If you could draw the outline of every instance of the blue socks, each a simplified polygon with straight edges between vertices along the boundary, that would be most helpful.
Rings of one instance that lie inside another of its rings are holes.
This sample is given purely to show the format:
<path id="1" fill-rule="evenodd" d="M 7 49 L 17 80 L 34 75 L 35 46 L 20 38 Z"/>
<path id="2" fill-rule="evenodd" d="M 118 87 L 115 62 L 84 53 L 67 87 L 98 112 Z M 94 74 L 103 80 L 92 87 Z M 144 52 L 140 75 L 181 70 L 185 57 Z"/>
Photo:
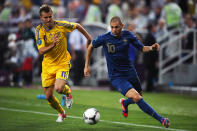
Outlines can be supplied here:
<path id="1" fill-rule="evenodd" d="M 139 107 L 140 109 L 149 115 L 153 117 L 160 122 L 162 121 L 160 120 L 164 118 L 162 117 L 158 114 L 157 114 L 155 110 L 142 99 L 144 98 L 141 99 L 136 103 Z M 127 108 L 129 104 L 134 104 L 135 102 L 132 100 L 134 99 L 128 98 L 127 99 L 123 101 L 123 105 Z"/>
<path id="2" fill-rule="evenodd" d="M 140 99 L 136 104 L 138 105 L 141 110 L 153 117 L 160 122 L 162 121 L 160 120 L 164 118 L 162 117 L 158 114 L 157 114 L 155 110 L 150 106 L 142 99 Z"/>
<path id="3" fill-rule="evenodd" d="M 123 101 L 123 105 L 127 107 L 129 104 L 133 104 L 136 103 L 132 100 L 134 99 L 128 98 L 127 99 Z"/>

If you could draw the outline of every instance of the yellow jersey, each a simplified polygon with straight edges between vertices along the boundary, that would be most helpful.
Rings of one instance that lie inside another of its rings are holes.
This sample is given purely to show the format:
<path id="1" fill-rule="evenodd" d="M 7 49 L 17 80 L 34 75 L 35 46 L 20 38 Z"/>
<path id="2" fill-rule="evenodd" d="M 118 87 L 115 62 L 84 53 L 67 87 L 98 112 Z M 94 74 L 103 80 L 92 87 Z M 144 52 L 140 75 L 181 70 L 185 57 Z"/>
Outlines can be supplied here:
<path id="1" fill-rule="evenodd" d="M 38 49 L 43 48 L 41 47 L 46 47 L 53 43 L 53 38 L 55 34 L 57 34 L 59 39 L 56 45 L 53 49 L 48 52 L 44 54 L 44 58 L 42 64 L 43 67 L 45 67 L 45 69 L 49 69 L 53 67 L 62 66 L 63 66 L 66 64 L 68 65 L 70 61 L 71 57 L 70 54 L 67 49 L 67 40 L 66 35 L 68 32 L 72 32 L 77 26 L 77 24 L 73 22 L 63 21 L 54 21 L 54 25 L 53 28 L 49 29 L 48 29 L 43 25 L 41 24 L 36 27 L 35 33 L 37 44 Z"/>

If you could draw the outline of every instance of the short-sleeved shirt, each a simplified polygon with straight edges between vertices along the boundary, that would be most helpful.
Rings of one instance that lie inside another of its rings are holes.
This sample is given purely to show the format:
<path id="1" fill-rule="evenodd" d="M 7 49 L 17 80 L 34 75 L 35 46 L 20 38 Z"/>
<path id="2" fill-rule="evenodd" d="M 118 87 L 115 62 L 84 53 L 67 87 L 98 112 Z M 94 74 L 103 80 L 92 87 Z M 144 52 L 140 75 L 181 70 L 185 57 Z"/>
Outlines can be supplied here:
<path id="1" fill-rule="evenodd" d="M 48 52 L 44 54 L 43 64 L 43 67 L 45 67 L 49 68 L 55 66 L 60 66 L 66 64 L 68 64 L 70 61 L 71 57 L 67 49 L 67 40 L 66 35 L 68 32 L 72 32 L 75 28 L 76 30 L 77 25 L 76 23 L 65 21 L 55 21 L 55 23 L 52 29 L 47 30 L 44 25 L 41 24 L 36 27 L 36 32 L 35 30 L 37 45 L 38 49 L 43 48 L 41 47 L 46 47 L 53 43 L 53 38 L 55 34 L 57 34 L 59 39 L 58 38 L 58 42 L 54 48 Z"/>
<path id="2" fill-rule="evenodd" d="M 92 42 L 94 48 L 96 48 L 100 46 L 103 46 L 105 56 L 106 56 L 107 65 L 108 69 L 108 73 L 110 81 L 114 80 L 115 79 L 125 79 L 123 78 L 130 79 L 133 77 L 135 80 L 137 76 L 137 73 L 133 64 L 133 63 L 130 58 L 132 54 L 132 53 L 129 52 L 130 50 L 133 46 L 139 50 L 143 50 L 142 49 L 144 45 L 138 40 L 134 34 L 126 30 L 123 30 L 121 36 L 121 38 L 114 37 L 111 31 L 105 34 L 99 36 L 94 40 Z M 135 53 L 132 55 L 136 55 Z"/>
<path id="3" fill-rule="evenodd" d="M 54 85 L 56 79 L 60 79 L 67 80 L 68 78 L 69 70 L 71 65 L 70 64 L 71 57 L 70 54 L 67 49 L 67 40 L 66 35 L 68 32 L 72 32 L 78 26 L 76 25 L 78 24 L 65 21 L 55 21 L 54 27 L 48 30 L 43 24 L 37 26 L 36 29 L 35 34 L 36 32 L 36 38 L 38 50 L 39 49 L 43 48 L 41 47 L 46 47 L 53 43 L 53 38 L 57 33 L 58 37 L 58 41 L 55 47 L 49 51 L 44 54 L 44 58 L 42 64 L 42 75 L 41 73 L 42 81 L 42 86 L 44 87 L 48 87 L 52 85 Z"/>

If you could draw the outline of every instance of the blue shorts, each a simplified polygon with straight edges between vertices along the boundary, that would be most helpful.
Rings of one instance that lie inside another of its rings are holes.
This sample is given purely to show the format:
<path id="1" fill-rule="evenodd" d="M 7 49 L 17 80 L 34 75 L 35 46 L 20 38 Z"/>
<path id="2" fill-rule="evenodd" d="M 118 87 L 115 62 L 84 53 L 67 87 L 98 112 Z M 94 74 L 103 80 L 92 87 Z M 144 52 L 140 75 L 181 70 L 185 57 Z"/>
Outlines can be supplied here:
<path id="1" fill-rule="evenodd" d="M 127 79 L 123 78 L 121 78 L 113 79 L 111 82 L 114 87 L 125 96 L 128 91 L 133 88 L 139 93 L 142 91 L 141 84 L 139 79 L 138 77 L 134 79 L 134 78 Z"/>

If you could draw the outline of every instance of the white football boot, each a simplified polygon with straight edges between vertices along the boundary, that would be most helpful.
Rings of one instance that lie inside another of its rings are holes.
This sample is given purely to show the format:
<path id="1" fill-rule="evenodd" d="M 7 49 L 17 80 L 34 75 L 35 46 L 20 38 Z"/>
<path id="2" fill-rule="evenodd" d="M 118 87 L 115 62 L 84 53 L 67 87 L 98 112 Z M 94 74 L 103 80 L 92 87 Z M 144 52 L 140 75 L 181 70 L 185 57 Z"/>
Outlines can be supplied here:
<path id="1" fill-rule="evenodd" d="M 63 122 L 63 121 L 66 117 L 66 113 L 65 110 L 62 114 L 60 113 L 59 112 L 58 117 L 56 121 L 57 122 Z"/>

